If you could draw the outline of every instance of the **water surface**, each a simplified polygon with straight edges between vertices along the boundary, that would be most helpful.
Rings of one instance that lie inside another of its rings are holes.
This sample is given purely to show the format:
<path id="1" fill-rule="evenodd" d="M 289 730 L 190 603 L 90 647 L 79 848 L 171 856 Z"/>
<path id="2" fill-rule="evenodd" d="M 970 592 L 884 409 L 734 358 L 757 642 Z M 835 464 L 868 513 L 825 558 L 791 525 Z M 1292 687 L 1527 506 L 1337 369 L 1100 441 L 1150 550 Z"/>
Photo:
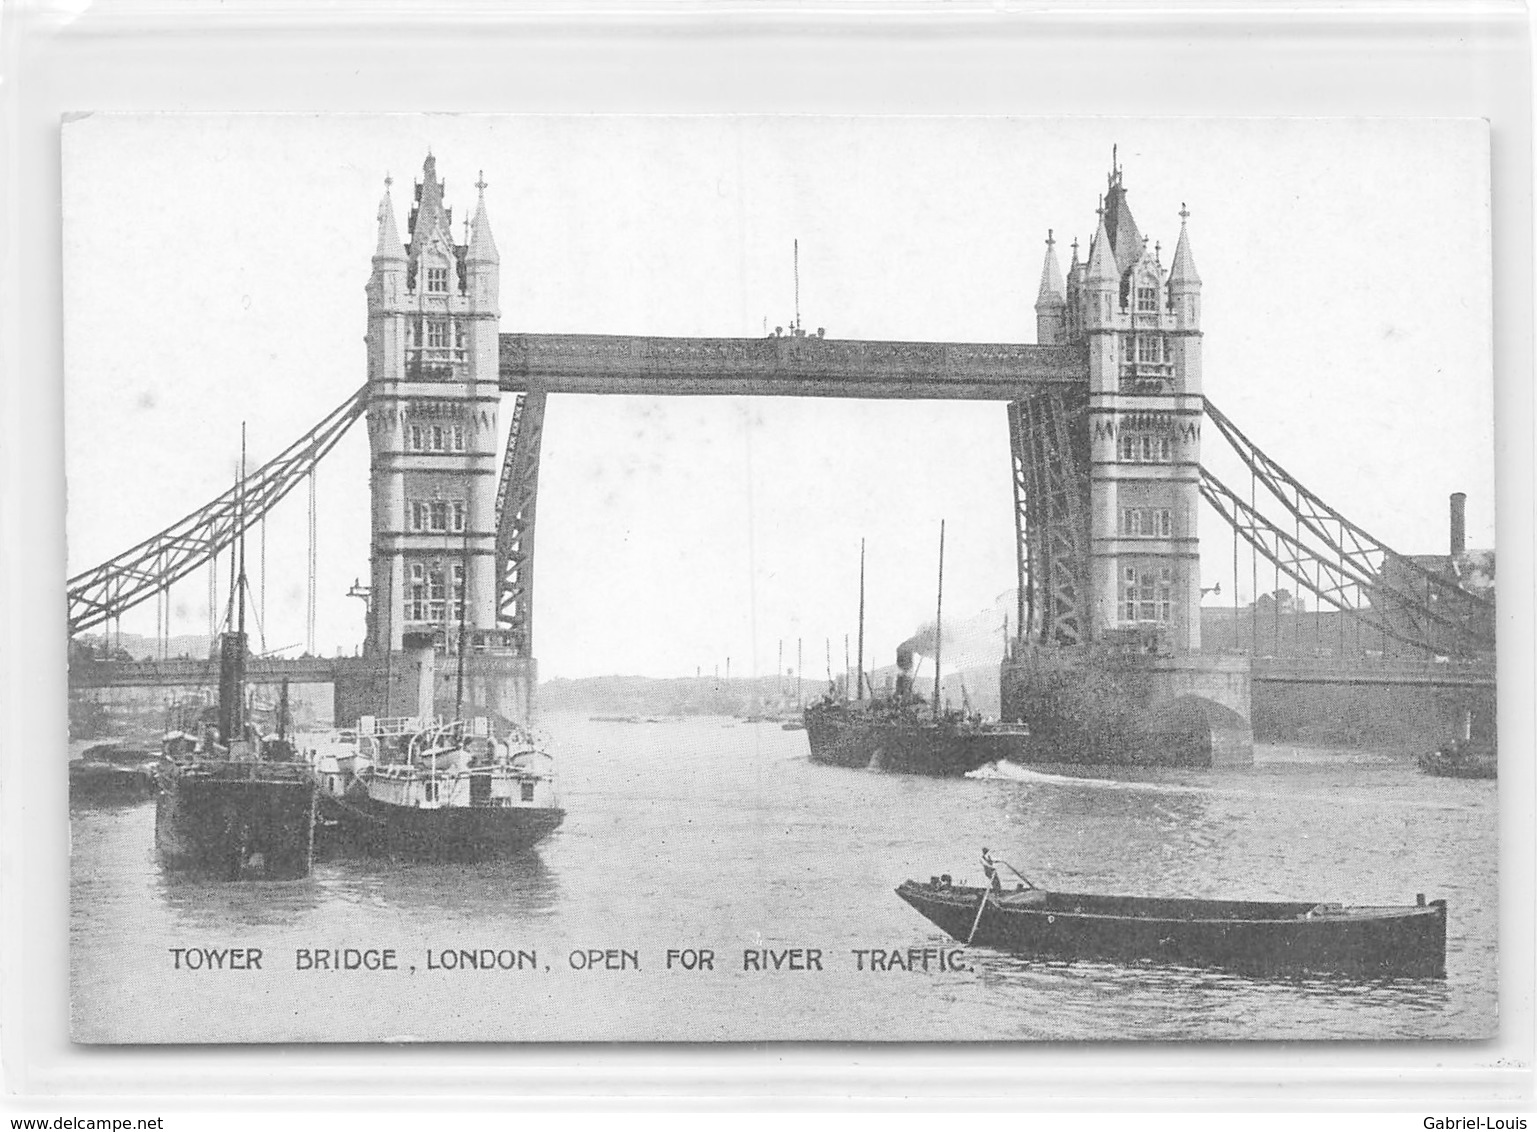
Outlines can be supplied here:
<path id="1" fill-rule="evenodd" d="M 1496 1024 L 1496 784 L 1426 777 L 1403 755 L 1262 747 L 1251 770 L 1147 770 L 1128 780 L 1099 771 L 1035 770 L 1002 763 L 968 779 L 940 780 L 812 765 L 803 733 L 712 718 L 632 724 L 557 717 L 546 722 L 568 816 L 562 829 L 534 850 L 511 860 L 465 866 L 366 859 L 322 861 L 306 881 L 214 883 L 163 875 L 154 856 L 154 806 L 72 810 L 72 1009 L 75 1040 L 99 1042 L 446 1040 L 837 1040 L 1474 1038 L 1492 1035 Z M 1446 980 L 1258 979 L 1219 972 L 1030 961 L 968 948 L 960 971 L 857 971 L 854 950 L 953 949 L 956 945 L 892 894 L 902 879 L 947 872 L 977 881 L 983 844 L 1046 886 L 1066 891 L 1411 904 L 1417 892 L 1450 903 Z M 393 949 L 398 971 L 297 971 L 299 951 Z M 262 970 L 177 971 L 170 948 L 261 948 Z M 521 970 L 428 970 L 429 963 L 459 950 L 536 954 Z M 820 950 L 822 970 L 744 970 L 744 950 Z M 714 971 L 667 969 L 667 951 L 713 950 Z M 605 953 L 596 970 L 573 968 L 573 951 Z"/>

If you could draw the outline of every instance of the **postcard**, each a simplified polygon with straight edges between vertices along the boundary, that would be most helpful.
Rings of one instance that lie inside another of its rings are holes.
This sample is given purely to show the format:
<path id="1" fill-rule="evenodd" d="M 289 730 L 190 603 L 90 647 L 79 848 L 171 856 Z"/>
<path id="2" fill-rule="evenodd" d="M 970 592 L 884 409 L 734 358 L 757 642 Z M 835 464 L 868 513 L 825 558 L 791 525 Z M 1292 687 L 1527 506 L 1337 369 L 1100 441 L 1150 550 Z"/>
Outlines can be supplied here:
<path id="1" fill-rule="evenodd" d="M 69 652 L 71 1033 L 76 1043 L 1479 1039 L 1496 1033 L 1499 966 L 1490 166 L 1487 124 L 1474 120 L 144 115 L 81 114 L 62 127 Z"/>

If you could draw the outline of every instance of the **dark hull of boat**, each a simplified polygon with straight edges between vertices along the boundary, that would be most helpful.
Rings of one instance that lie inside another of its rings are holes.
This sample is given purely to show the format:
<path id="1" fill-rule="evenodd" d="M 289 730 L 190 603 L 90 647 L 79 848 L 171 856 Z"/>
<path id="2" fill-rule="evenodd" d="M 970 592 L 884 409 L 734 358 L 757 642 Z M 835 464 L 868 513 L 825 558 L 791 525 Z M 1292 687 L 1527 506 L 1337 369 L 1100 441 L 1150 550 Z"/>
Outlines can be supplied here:
<path id="1" fill-rule="evenodd" d="M 484 859 L 520 852 L 550 835 L 563 822 L 565 811 L 555 808 L 472 806 L 417 808 L 381 803 L 360 792 L 351 792 L 343 800 L 327 799 L 323 806 L 325 848 L 430 859 Z"/>
<path id="2" fill-rule="evenodd" d="M 984 726 L 937 721 L 869 716 L 860 713 L 812 708 L 804 713 L 811 760 L 826 765 L 938 776 L 960 776 L 990 763 L 1016 756 L 1028 740 L 1023 728 L 990 729 Z"/>
<path id="3" fill-rule="evenodd" d="M 1019 894 L 990 898 L 972 937 L 983 889 L 906 881 L 895 892 L 934 924 L 958 940 L 1030 957 L 1223 968 L 1256 975 L 1327 973 L 1361 977 L 1445 977 L 1446 904 L 1440 900 L 1417 906 L 1338 909 L 1311 904 L 1104 897 L 1054 893 L 1029 894 L 1038 903 L 1009 905 Z"/>
<path id="4" fill-rule="evenodd" d="M 252 879 L 298 879 L 308 875 L 312 866 L 316 805 L 314 784 L 297 773 L 275 780 L 232 779 L 215 775 L 169 774 L 163 781 L 156 808 L 156 847 L 166 868 L 195 872 L 227 880 Z"/>
<path id="5" fill-rule="evenodd" d="M 107 805 L 126 805 L 146 801 L 156 793 L 156 776 L 152 770 L 144 768 L 129 768 L 108 764 L 76 764 L 69 766 L 69 796 L 71 802 Z"/>
<path id="6" fill-rule="evenodd" d="M 1418 759 L 1419 769 L 1432 776 L 1476 779 L 1497 779 L 1497 757 L 1492 753 L 1481 753 L 1471 754 L 1436 751 L 1426 754 L 1421 754 Z"/>

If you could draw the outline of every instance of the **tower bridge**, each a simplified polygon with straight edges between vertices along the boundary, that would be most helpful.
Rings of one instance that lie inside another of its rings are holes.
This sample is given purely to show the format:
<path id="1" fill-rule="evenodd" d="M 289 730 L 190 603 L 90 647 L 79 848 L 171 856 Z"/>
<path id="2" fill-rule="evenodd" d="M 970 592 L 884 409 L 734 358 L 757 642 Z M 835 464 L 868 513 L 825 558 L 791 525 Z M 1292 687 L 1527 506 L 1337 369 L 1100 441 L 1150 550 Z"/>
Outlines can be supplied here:
<path id="1" fill-rule="evenodd" d="M 1199 514 L 1209 506 L 1241 541 L 1317 604 L 1360 621 L 1384 643 L 1422 657 L 1493 658 L 1493 592 L 1476 588 L 1455 556 L 1433 566 L 1392 550 L 1319 498 L 1260 449 L 1206 398 L 1202 371 L 1202 289 L 1184 208 L 1169 264 L 1132 217 L 1120 167 L 1112 168 L 1086 255 L 1075 244 L 1065 272 L 1049 230 L 1037 295 L 1035 344 L 835 340 L 797 328 L 753 339 L 500 333 L 500 269 L 482 179 L 463 244 L 454 241 L 442 184 L 428 155 L 402 241 L 387 178 L 368 280 L 367 382 L 311 432 L 249 478 L 238 505 L 233 491 L 68 583 L 71 634 L 108 622 L 212 560 L 299 483 L 352 424 L 366 418 L 370 444 L 371 562 L 364 656 L 328 662 L 341 718 L 413 703 L 425 656 L 456 656 L 473 709 L 517 719 L 531 712 L 534 678 L 534 573 L 540 444 L 550 393 L 990 400 L 1006 406 L 1012 455 L 1019 600 L 1012 657 L 1004 667 L 1003 707 L 1034 672 L 1097 654 L 1140 658 L 1144 697 L 1208 702 L 1243 722 L 1251 716 L 1249 661 L 1202 651 Z M 1203 422 L 1250 473 L 1246 492 L 1229 487 L 1202 463 Z M 515 393 L 500 467 L 502 397 Z M 1294 666 L 1275 678 L 1295 683 L 1307 674 Z M 440 704 L 452 682 L 441 664 Z"/>

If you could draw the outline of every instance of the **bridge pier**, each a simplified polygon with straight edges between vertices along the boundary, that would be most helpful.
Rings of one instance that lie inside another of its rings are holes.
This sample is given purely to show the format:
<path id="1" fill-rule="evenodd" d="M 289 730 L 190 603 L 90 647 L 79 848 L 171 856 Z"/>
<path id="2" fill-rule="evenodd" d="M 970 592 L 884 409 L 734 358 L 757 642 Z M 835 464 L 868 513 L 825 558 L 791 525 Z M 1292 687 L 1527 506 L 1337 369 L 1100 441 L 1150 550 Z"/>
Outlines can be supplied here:
<path id="1" fill-rule="evenodd" d="M 1047 648 L 1026 646 L 1004 661 L 999 674 L 1002 718 L 1028 721 L 1031 733 L 1026 758 L 1033 763 L 1120 764 L 1213 767 L 1251 765 L 1254 757 L 1248 658 L 1228 656 L 1168 656 L 1122 651 L 1098 645 Z"/>
<path id="2" fill-rule="evenodd" d="M 334 682 L 334 715 L 337 726 L 354 726 L 362 716 L 395 717 L 426 714 L 445 719 L 483 717 L 527 727 L 533 719 L 533 695 L 537 680 L 537 662 L 507 649 L 468 649 L 463 659 L 462 691 L 458 654 L 441 647 L 393 652 L 387 661 L 382 657 L 361 657 L 338 666 Z M 423 713 L 424 690 L 431 699 L 431 711 Z"/>

